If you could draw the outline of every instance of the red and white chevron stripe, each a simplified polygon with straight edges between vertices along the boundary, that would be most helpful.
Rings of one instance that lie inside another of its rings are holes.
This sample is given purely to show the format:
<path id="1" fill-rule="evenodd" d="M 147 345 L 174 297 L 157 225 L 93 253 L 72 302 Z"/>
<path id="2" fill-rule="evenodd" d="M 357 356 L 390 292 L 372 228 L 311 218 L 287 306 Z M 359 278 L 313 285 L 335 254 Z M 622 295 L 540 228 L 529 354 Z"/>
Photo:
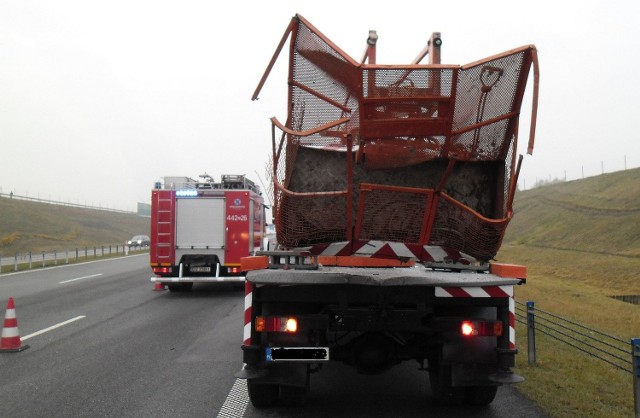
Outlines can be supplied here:
<path id="1" fill-rule="evenodd" d="M 251 330 L 252 308 L 252 299 L 253 283 L 246 281 L 245 284 L 245 291 L 244 314 L 244 320 L 243 341 L 243 345 L 249 346 L 251 342 Z"/>
<path id="2" fill-rule="evenodd" d="M 515 302 L 512 296 L 509 300 L 509 349 L 516 349 L 515 338 L 515 323 L 516 319 L 515 310 Z"/>
<path id="3" fill-rule="evenodd" d="M 310 248 L 310 252 L 315 255 L 322 256 L 348 256 L 353 255 L 365 257 L 380 258 L 404 258 L 412 260 L 446 264 L 456 263 L 464 265 L 475 265 L 480 264 L 477 259 L 467 254 L 448 248 L 440 246 L 409 244 L 375 240 L 361 241 L 357 240 L 352 242 L 346 241 L 314 246 Z"/>
<path id="4" fill-rule="evenodd" d="M 513 285 L 506 285 L 504 286 L 477 286 L 455 287 L 435 287 L 435 297 L 479 297 L 500 298 L 513 297 Z"/>
<path id="5" fill-rule="evenodd" d="M 513 349 L 516 347 L 515 342 L 515 304 L 513 296 L 513 286 L 479 286 L 475 287 L 435 287 L 435 297 L 447 297 L 470 298 L 476 297 L 489 298 L 509 298 L 509 348 Z"/>

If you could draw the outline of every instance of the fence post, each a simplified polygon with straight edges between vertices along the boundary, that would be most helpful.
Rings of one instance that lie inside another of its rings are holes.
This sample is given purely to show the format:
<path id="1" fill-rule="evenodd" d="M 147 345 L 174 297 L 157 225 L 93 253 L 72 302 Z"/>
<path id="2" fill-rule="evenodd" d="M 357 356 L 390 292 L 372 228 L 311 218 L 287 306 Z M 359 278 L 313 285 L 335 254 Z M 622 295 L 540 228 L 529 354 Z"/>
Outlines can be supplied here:
<path id="1" fill-rule="evenodd" d="M 32 267 L 32 254 L 33 253 L 29 252 L 29 269 L 33 268 Z"/>
<path id="2" fill-rule="evenodd" d="M 54 250 L 54 265 L 57 265 L 57 250 Z"/>
<path id="3" fill-rule="evenodd" d="M 67 250 L 66 248 L 65 253 L 66 257 L 65 260 L 65 264 L 68 264 L 69 262 L 68 248 Z"/>
<path id="4" fill-rule="evenodd" d="M 527 301 L 527 318 L 528 340 L 528 364 L 536 364 L 536 357 L 535 324 L 535 303 L 532 301 Z"/>
<path id="5" fill-rule="evenodd" d="M 640 418 L 640 338 L 635 338 L 631 340 L 633 369 L 634 396 L 635 414 L 635 418 Z"/>
<path id="6" fill-rule="evenodd" d="M 42 266 L 44 269 L 45 265 L 45 251 L 42 251 Z"/>
<path id="7" fill-rule="evenodd" d="M 14 256 L 14 271 L 18 271 L 18 264 L 17 262 L 18 256 L 17 252 Z"/>

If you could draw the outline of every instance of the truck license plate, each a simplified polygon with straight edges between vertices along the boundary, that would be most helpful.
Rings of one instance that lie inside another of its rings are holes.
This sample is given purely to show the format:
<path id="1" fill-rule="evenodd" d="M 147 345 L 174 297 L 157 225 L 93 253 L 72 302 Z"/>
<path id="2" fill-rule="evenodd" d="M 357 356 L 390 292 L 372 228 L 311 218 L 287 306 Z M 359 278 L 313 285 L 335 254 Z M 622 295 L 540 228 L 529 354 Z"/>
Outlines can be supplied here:
<path id="1" fill-rule="evenodd" d="M 266 358 L 268 362 L 283 361 L 329 361 L 329 347 L 266 347 Z"/>
<path id="2" fill-rule="evenodd" d="M 190 270 L 192 272 L 200 273 L 201 272 L 211 272 L 211 267 L 207 266 L 203 266 L 201 267 L 191 267 Z"/>

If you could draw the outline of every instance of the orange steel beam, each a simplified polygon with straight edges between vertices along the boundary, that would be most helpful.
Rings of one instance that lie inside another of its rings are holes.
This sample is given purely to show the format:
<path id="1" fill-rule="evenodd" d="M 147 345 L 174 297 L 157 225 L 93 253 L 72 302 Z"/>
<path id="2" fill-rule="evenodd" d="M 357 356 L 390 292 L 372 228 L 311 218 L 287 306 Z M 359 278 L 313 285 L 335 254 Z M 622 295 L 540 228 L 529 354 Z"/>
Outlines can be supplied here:
<path id="1" fill-rule="evenodd" d="M 425 56 L 429 55 L 429 64 L 440 64 L 441 60 L 440 48 L 442 43 L 440 35 L 440 32 L 433 32 L 426 46 L 418 55 L 413 61 L 413 64 L 419 64 L 423 60 Z"/>
<path id="2" fill-rule="evenodd" d="M 292 81 L 289 84 L 297 87 L 303 90 L 336 107 L 347 113 L 351 113 L 353 111 L 349 107 L 345 106 L 326 96 L 321 94 L 314 90 L 298 82 Z"/>
<path id="3" fill-rule="evenodd" d="M 278 121 L 276 117 L 272 117 L 271 120 L 273 125 L 277 126 L 281 130 L 286 133 L 291 135 L 303 137 L 312 135 L 333 127 L 349 122 L 350 118 L 342 118 L 306 131 L 297 131 L 290 129 Z"/>
<path id="4" fill-rule="evenodd" d="M 257 87 L 252 96 L 253 101 L 257 100 L 258 96 L 272 69 L 275 64 L 280 53 L 290 34 L 294 27 L 295 21 L 296 20 L 292 19 L 282 37 L 280 42 L 277 47 Z"/>

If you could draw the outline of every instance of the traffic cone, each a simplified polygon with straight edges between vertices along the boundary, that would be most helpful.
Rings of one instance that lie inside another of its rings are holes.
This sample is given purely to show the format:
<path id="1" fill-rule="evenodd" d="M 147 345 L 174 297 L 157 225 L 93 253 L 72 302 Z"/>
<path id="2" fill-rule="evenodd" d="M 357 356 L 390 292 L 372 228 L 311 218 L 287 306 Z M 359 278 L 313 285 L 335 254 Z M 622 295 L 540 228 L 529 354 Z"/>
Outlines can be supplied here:
<path id="1" fill-rule="evenodd" d="M 166 290 L 166 289 L 163 283 L 159 282 L 156 281 L 154 285 L 154 291 L 161 291 Z"/>
<path id="2" fill-rule="evenodd" d="M 9 352 L 20 352 L 30 347 L 27 345 L 23 345 L 19 334 L 18 325 L 13 297 L 8 300 L 6 313 L 0 341 L 0 351 Z"/>

